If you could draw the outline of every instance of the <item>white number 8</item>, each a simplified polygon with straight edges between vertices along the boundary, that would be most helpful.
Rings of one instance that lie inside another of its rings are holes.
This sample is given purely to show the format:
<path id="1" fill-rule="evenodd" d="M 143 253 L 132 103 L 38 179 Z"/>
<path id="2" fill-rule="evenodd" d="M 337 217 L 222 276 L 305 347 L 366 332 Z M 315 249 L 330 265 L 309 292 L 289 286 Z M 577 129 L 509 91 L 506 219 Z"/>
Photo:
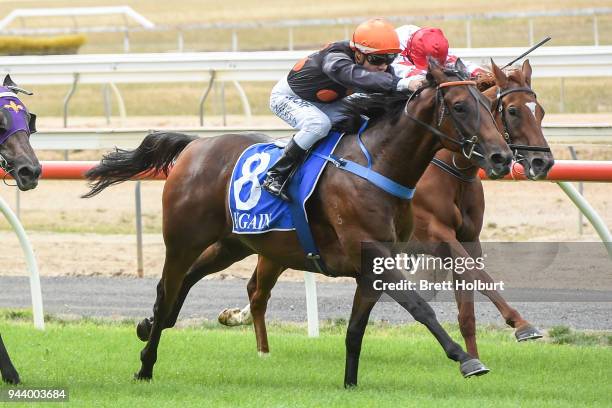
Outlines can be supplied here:
<path id="1" fill-rule="evenodd" d="M 242 176 L 234 182 L 234 197 L 236 204 L 236 208 L 240 210 L 249 210 L 256 206 L 261 196 L 261 185 L 259 184 L 258 175 L 266 170 L 270 161 L 270 154 L 263 152 L 255 154 L 247 159 L 244 163 L 241 170 Z M 249 182 L 251 182 L 250 192 L 246 201 L 242 201 L 240 197 L 240 193 L 244 185 Z M 252 164 L 257 161 L 259 162 L 256 167 L 251 171 Z"/>

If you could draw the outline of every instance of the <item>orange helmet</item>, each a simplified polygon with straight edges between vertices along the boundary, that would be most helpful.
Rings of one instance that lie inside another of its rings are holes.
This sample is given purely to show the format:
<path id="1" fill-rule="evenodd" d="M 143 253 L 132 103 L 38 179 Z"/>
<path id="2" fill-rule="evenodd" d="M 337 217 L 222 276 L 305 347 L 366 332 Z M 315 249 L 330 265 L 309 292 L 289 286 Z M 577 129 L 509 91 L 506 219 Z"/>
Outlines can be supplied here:
<path id="1" fill-rule="evenodd" d="M 383 19 L 372 19 L 360 24 L 354 31 L 350 45 L 351 49 L 360 51 L 364 54 L 386 54 L 399 53 L 401 50 L 398 36 L 394 28 L 390 23 Z"/>
<path id="2" fill-rule="evenodd" d="M 406 46 L 407 55 L 414 65 L 420 69 L 426 69 L 428 65 L 427 62 L 427 56 L 431 56 L 438 61 L 439 64 L 444 65 L 447 59 L 449 46 L 448 41 L 441 30 L 437 28 L 425 27 L 417 31 L 413 34 L 407 47 Z"/>

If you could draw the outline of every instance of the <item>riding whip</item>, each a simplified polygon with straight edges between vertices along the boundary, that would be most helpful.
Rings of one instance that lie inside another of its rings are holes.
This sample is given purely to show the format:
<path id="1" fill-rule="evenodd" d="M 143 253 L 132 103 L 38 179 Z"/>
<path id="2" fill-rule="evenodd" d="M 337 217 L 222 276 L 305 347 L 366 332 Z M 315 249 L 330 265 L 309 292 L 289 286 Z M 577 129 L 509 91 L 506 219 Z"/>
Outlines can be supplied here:
<path id="1" fill-rule="evenodd" d="M 527 55 L 544 44 L 550 40 L 551 40 L 551 36 L 548 36 L 535 45 L 515 59 L 508 63 L 500 69 L 503 69 L 511 65 Z"/>

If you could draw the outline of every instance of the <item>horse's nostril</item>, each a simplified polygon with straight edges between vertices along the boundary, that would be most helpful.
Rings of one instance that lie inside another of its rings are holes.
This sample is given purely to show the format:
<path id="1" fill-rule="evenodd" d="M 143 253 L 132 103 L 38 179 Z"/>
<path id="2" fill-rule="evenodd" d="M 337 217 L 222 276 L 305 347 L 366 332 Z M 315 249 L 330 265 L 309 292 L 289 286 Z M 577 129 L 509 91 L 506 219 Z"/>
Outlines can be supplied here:
<path id="1" fill-rule="evenodd" d="M 533 158 L 531 162 L 531 166 L 535 169 L 540 169 L 544 167 L 545 163 L 545 162 L 543 159 L 539 158 Z"/>
<path id="2" fill-rule="evenodd" d="M 511 158 L 501 153 L 494 153 L 490 155 L 490 158 L 491 162 L 497 165 L 505 165 L 510 163 L 511 159 Z"/>
<path id="3" fill-rule="evenodd" d="M 33 167 L 31 166 L 22 166 L 18 171 L 18 176 L 24 179 L 37 179 L 40 174 L 41 171 L 40 166 Z"/>

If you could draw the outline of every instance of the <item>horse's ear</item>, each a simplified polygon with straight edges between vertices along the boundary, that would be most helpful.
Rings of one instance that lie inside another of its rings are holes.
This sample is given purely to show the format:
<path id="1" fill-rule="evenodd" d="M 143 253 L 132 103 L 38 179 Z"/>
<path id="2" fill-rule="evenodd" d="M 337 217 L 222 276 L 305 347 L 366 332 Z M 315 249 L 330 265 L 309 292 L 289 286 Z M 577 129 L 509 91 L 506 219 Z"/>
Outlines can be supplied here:
<path id="1" fill-rule="evenodd" d="M 529 59 L 527 59 L 523 62 L 522 67 L 522 72 L 525 78 L 525 80 L 528 86 L 531 87 L 531 82 L 532 68 L 529 62 Z"/>
<path id="2" fill-rule="evenodd" d="M 495 78 L 495 82 L 498 87 L 502 89 L 506 88 L 507 86 L 508 79 L 506 75 L 495 63 L 491 57 L 491 66 L 493 74 Z"/>
<path id="3" fill-rule="evenodd" d="M 428 72 L 433 78 L 436 84 L 440 84 L 447 81 L 447 79 L 442 69 L 436 60 L 430 56 L 427 57 L 428 65 Z"/>
<path id="4" fill-rule="evenodd" d="M 7 87 L 10 86 L 17 86 L 13 81 L 10 76 L 11 75 L 7 74 L 3 82 L 3 86 Z"/>
<path id="5" fill-rule="evenodd" d="M 27 95 L 33 95 L 33 93 L 22 88 L 21 88 L 14 83 L 10 77 L 11 76 L 7 74 L 2 85 L 8 88 L 13 92 L 16 94 L 21 92 Z"/>
<path id="6" fill-rule="evenodd" d="M 455 62 L 454 69 L 459 72 L 467 75 L 467 69 L 465 65 L 459 57 Z"/>

